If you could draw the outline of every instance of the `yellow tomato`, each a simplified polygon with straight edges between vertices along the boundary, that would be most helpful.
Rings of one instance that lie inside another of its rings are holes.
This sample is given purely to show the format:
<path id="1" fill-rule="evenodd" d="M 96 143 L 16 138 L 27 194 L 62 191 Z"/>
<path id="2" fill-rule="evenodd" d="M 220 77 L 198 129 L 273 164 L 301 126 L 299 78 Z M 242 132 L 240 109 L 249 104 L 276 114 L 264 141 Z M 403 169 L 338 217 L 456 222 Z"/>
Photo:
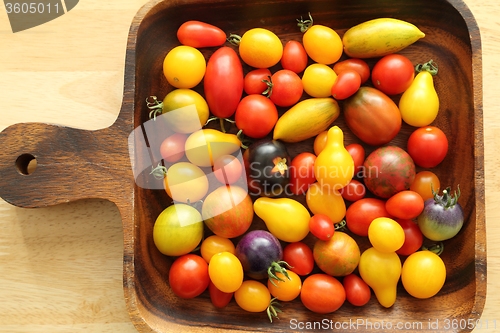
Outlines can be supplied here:
<path id="1" fill-rule="evenodd" d="M 177 88 L 192 88 L 199 84 L 205 75 L 206 67 L 206 61 L 202 53 L 196 48 L 189 46 L 182 45 L 175 47 L 168 52 L 164 59 L 163 66 L 163 72 L 169 84 Z"/>
<path id="2" fill-rule="evenodd" d="M 266 285 L 258 281 L 254 280 L 245 280 L 240 287 L 234 294 L 235 301 L 240 307 L 246 311 L 251 312 L 262 312 L 266 310 L 270 305 L 271 301 L 271 295 Z"/>
<path id="3" fill-rule="evenodd" d="M 317 156 L 323 150 L 326 145 L 328 131 L 326 130 L 317 135 L 315 139 L 314 140 L 313 149 L 314 147 L 314 152 Z"/>
<path id="4" fill-rule="evenodd" d="M 337 77 L 337 75 L 332 68 L 324 64 L 315 63 L 308 66 L 305 70 L 303 74 L 302 79 L 303 87 L 305 92 L 312 97 L 327 97 L 331 96 L 331 89 Z"/>
<path id="5" fill-rule="evenodd" d="M 303 44 L 307 53 L 311 59 L 318 63 L 328 65 L 337 62 L 341 57 L 343 50 L 343 43 L 338 33 L 329 27 L 321 25 L 313 25 L 307 29 L 303 36 Z"/>
<path id="6" fill-rule="evenodd" d="M 188 162 L 178 162 L 168 168 L 164 181 L 165 190 L 172 199 L 178 202 L 189 203 L 189 202 L 193 203 L 203 198 L 207 194 L 209 186 L 208 178 L 200 167 Z"/>
<path id="7" fill-rule="evenodd" d="M 233 254 L 229 252 L 220 252 L 213 256 L 208 265 L 210 279 L 219 290 L 226 293 L 232 293 L 239 289 L 243 281 L 244 273 L 242 265 L 238 258 Z"/>
<path id="8" fill-rule="evenodd" d="M 423 299 L 432 297 L 438 293 L 443 286 L 446 279 L 446 268 L 442 259 L 436 254 L 430 251 L 425 250 L 416 252 L 407 257 L 403 265 L 401 277 L 403 286 L 408 293 L 414 297 Z"/>
<path id="9" fill-rule="evenodd" d="M 333 223 L 338 223 L 345 217 L 346 207 L 344 199 L 338 191 L 327 186 L 321 186 L 320 183 L 316 182 L 309 187 L 306 194 L 306 199 L 307 205 L 313 214 L 322 214 L 326 215 L 331 219 Z"/>
<path id="10" fill-rule="evenodd" d="M 302 284 L 301 278 L 294 271 L 287 270 L 288 278 L 282 273 L 278 272 L 277 271 L 276 275 L 280 280 L 274 280 L 268 279 L 267 285 L 271 295 L 281 301 L 292 301 L 300 295 Z"/>
<path id="11" fill-rule="evenodd" d="M 216 254 L 222 252 L 228 252 L 234 254 L 235 252 L 235 246 L 231 240 L 227 238 L 216 235 L 211 235 L 203 240 L 200 249 L 201 255 L 208 264 L 211 258 Z"/>
<path id="12" fill-rule="evenodd" d="M 277 64 L 281 59 L 283 52 L 283 44 L 280 39 L 276 34 L 269 30 L 261 28 L 253 28 L 244 33 L 239 42 L 239 54 L 243 61 L 250 66 L 257 68 L 268 68 Z"/>
<path id="13" fill-rule="evenodd" d="M 170 129 L 178 133 L 191 133 L 202 128 L 208 120 L 209 114 L 209 107 L 204 97 L 197 92 L 191 89 L 175 89 L 168 93 L 165 97 L 162 103 L 162 119 L 165 119 Z"/>
<path id="14" fill-rule="evenodd" d="M 384 217 L 380 217 L 374 219 L 370 224 L 368 228 L 368 237 L 372 246 L 381 252 L 386 253 L 394 252 L 398 250 L 404 244 L 405 238 L 405 234 L 403 229 L 401 225 L 394 220 L 390 218 Z"/>

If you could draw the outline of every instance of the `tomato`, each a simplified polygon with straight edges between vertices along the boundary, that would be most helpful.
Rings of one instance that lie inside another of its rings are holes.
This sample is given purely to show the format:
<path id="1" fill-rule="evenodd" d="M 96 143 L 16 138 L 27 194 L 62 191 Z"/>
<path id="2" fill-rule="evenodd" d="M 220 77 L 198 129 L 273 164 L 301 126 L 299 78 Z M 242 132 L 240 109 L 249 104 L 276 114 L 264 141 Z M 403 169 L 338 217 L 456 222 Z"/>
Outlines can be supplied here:
<path id="1" fill-rule="evenodd" d="M 336 31 L 329 27 L 321 25 L 311 25 L 303 35 L 303 45 L 310 58 L 317 63 L 328 65 L 335 63 L 339 60 L 343 52 L 343 46 L 341 38 Z"/>
<path id="2" fill-rule="evenodd" d="M 212 304 L 217 308 L 224 308 L 232 300 L 233 296 L 234 293 L 226 293 L 219 290 L 212 281 L 210 281 L 208 289 L 209 290 L 209 294 Z"/>
<path id="3" fill-rule="evenodd" d="M 262 69 L 255 69 L 250 71 L 245 75 L 244 80 L 244 89 L 245 93 L 249 95 L 254 94 L 261 94 L 265 92 L 268 87 L 265 81 L 268 81 L 271 76 L 271 72 L 267 67 Z"/>
<path id="4" fill-rule="evenodd" d="M 356 71 L 352 70 L 344 70 L 339 73 L 331 89 L 331 94 L 335 99 L 339 100 L 343 100 L 353 95 L 360 88 L 361 84 L 361 77 Z"/>
<path id="5" fill-rule="evenodd" d="M 191 89 L 174 89 L 166 95 L 161 104 L 162 106 L 162 114 L 161 118 L 166 122 L 168 127 L 174 131 L 180 133 L 192 133 L 202 128 L 208 120 L 209 114 L 209 108 L 205 99 L 197 92 Z"/>
<path id="6" fill-rule="evenodd" d="M 370 288 L 363 279 L 361 279 L 357 274 L 351 273 L 343 278 L 343 284 L 346 294 L 346 298 L 348 302 L 355 306 L 362 306 L 368 303 L 371 297 L 371 292 Z"/>
<path id="7" fill-rule="evenodd" d="M 317 157 L 313 154 L 308 152 L 302 152 L 292 159 L 290 166 L 290 175 L 289 192 L 294 195 L 305 194 L 310 186 L 316 181 L 314 174 L 314 163 Z"/>
<path id="8" fill-rule="evenodd" d="M 243 94 L 244 78 L 242 65 L 237 53 L 231 48 L 226 46 L 222 46 L 215 51 L 208 60 L 204 81 L 204 92 L 210 111 L 215 117 L 224 118 L 228 118 L 234 114 Z"/>
<path id="9" fill-rule="evenodd" d="M 347 209 L 345 217 L 347 228 L 355 234 L 361 236 L 367 236 L 370 223 L 377 217 L 390 217 L 385 207 L 385 201 L 375 198 L 363 198 L 351 204 Z"/>
<path id="10" fill-rule="evenodd" d="M 434 197 L 432 191 L 439 192 L 440 186 L 440 180 L 436 174 L 428 170 L 424 170 L 417 173 L 414 180 L 410 186 L 410 190 L 414 191 L 420 194 L 425 203 L 425 201 Z"/>
<path id="11" fill-rule="evenodd" d="M 250 312 L 262 312 L 266 310 L 269 306 L 271 302 L 271 295 L 267 286 L 260 282 L 255 280 L 245 280 L 242 284 L 240 288 L 234 293 L 234 297 L 237 304 L 244 310 Z"/>
<path id="12" fill-rule="evenodd" d="M 153 229 L 153 240 L 156 247 L 162 254 L 172 256 L 178 256 L 186 254 L 194 250 L 199 244 L 203 236 L 203 232 L 204 226 L 202 217 L 196 209 L 189 205 L 177 203 L 169 206 L 162 211 L 158 216 L 155 221 Z"/>
<path id="13" fill-rule="evenodd" d="M 280 280 L 275 281 L 268 278 L 267 286 L 272 296 L 281 301 L 291 301 L 298 297 L 301 291 L 302 282 L 299 276 L 295 272 L 287 270 L 288 279 L 283 273 L 278 272 L 276 275 Z"/>
<path id="14" fill-rule="evenodd" d="M 208 265 L 208 271 L 210 279 L 219 290 L 226 293 L 231 293 L 236 291 L 241 285 L 243 281 L 244 275 L 242 264 L 234 254 L 230 252 L 220 252 L 213 255 Z"/>
<path id="15" fill-rule="evenodd" d="M 303 90 L 303 86 L 301 78 L 295 72 L 286 69 L 282 69 L 274 73 L 271 77 L 271 81 L 268 83 L 270 87 L 268 95 L 271 101 L 275 103 L 277 106 L 284 107 L 292 106 L 298 102 L 302 96 Z"/>
<path id="16" fill-rule="evenodd" d="M 178 202 L 188 203 L 189 202 L 193 203 L 204 198 L 208 191 L 209 183 L 205 174 L 201 168 L 189 162 L 177 162 L 169 167 L 164 178 L 164 182 L 165 190 L 169 197 Z"/>
<path id="17" fill-rule="evenodd" d="M 440 164 L 446 156 L 448 151 L 448 139 L 442 130 L 435 126 L 426 126 L 416 129 L 410 136 L 407 143 L 407 151 L 417 165 L 426 168 L 433 168 Z"/>
<path id="18" fill-rule="evenodd" d="M 309 229 L 312 234 L 316 237 L 321 240 L 327 240 L 331 238 L 335 232 L 335 228 L 333 223 L 331 219 L 327 215 L 321 214 L 314 214 L 309 221 Z"/>
<path id="19" fill-rule="evenodd" d="M 167 162 L 173 163 L 178 161 L 185 156 L 185 143 L 188 137 L 186 134 L 178 133 L 174 133 L 168 137 L 161 143 L 160 148 L 160 153 L 163 159 Z"/>
<path id="20" fill-rule="evenodd" d="M 286 245 L 283 249 L 283 261 L 287 262 L 291 266 L 290 270 L 302 276 L 309 275 L 312 271 L 314 267 L 314 262 L 313 253 L 310 247 L 306 244 L 302 242 L 294 242 Z"/>
<path id="21" fill-rule="evenodd" d="M 420 195 L 416 192 L 409 190 L 404 190 L 395 194 L 386 201 L 386 209 L 389 214 L 394 217 L 404 219 L 412 219 L 417 217 L 423 211 L 424 207 L 424 201 Z"/>
<path id="22" fill-rule="evenodd" d="M 304 90 L 309 96 L 314 97 L 330 97 L 332 87 L 337 77 L 337 75 L 332 68 L 324 64 L 314 63 L 306 68 L 302 76 L 302 81 Z"/>
<path id="23" fill-rule="evenodd" d="M 221 29 L 213 25 L 203 22 L 192 20 L 184 22 L 178 29 L 177 32 L 177 38 L 181 44 L 191 46 L 197 48 L 210 47 L 214 47 L 223 45 L 226 41 L 226 36 L 225 32 Z"/>
<path id="24" fill-rule="evenodd" d="M 370 69 L 368 64 L 364 60 L 355 58 L 348 58 L 348 59 L 341 61 L 335 63 L 333 68 L 337 75 L 346 70 L 354 70 L 360 75 L 361 79 L 361 84 L 363 84 L 369 79 L 370 75 Z"/>
<path id="25" fill-rule="evenodd" d="M 195 254 L 186 254 L 175 259 L 170 268 L 168 277 L 170 286 L 173 292 L 179 297 L 187 299 L 197 297 L 207 289 L 210 281 L 208 270 L 208 265 L 203 258 Z"/>
<path id="26" fill-rule="evenodd" d="M 216 235 L 211 235 L 203 240 L 200 248 L 201 256 L 209 263 L 211 258 L 216 254 L 222 252 L 227 252 L 235 254 L 235 247 L 233 243 L 230 239 Z"/>
<path id="27" fill-rule="evenodd" d="M 190 46 L 181 45 L 175 47 L 168 52 L 165 57 L 163 63 L 163 73 L 169 84 L 177 88 L 192 88 L 198 85 L 202 80 L 206 72 L 207 63 L 202 53 L 197 49 Z"/>
<path id="28" fill-rule="evenodd" d="M 355 168 L 355 175 L 362 177 L 363 175 L 363 165 L 365 158 L 365 150 L 363 146 L 357 143 L 351 143 L 345 147 L 353 159 Z"/>
<path id="29" fill-rule="evenodd" d="M 346 296 L 345 290 L 343 286 L 335 277 L 321 273 L 317 273 L 307 277 L 303 282 L 300 298 L 304 306 L 311 311 L 322 314 L 332 313 L 339 309 L 343 304 L 345 302 Z"/>
<path id="30" fill-rule="evenodd" d="M 415 252 L 421 248 L 423 243 L 423 235 L 417 223 L 411 220 L 405 219 L 395 219 L 402 227 L 405 234 L 405 240 L 403 246 L 395 252 L 398 254 L 407 256 Z"/>
<path id="31" fill-rule="evenodd" d="M 373 220 L 370 224 L 368 231 L 368 237 L 370 242 L 374 248 L 380 252 L 385 253 L 389 253 L 397 251 L 403 245 L 405 238 L 405 234 L 403 229 L 401 225 L 394 220 L 390 218 L 384 217 L 378 217 Z"/>
<path id="32" fill-rule="evenodd" d="M 239 159 L 233 155 L 222 155 L 214 161 L 213 172 L 216 178 L 220 183 L 225 184 L 231 184 L 235 183 L 242 178 L 243 166 Z"/>
<path id="33" fill-rule="evenodd" d="M 278 112 L 274 103 L 269 99 L 262 95 L 255 94 L 246 96 L 241 100 L 236 109 L 235 118 L 236 125 L 246 136 L 257 139 L 267 136 L 272 130 L 278 119 Z"/>
<path id="34" fill-rule="evenodd" d="M 372 82 L 374 87 L 389 95 L 395 95 L 403 93 L 411 84 L 415 76 L 415 71 L 414 66 L 410 60 L 406 56 L 399 54 L 389 54 L 377 61 L 372 70 Z"/>
<path id="35" fill-rule="evenodd" d="M 308 62 L 308 56 L 302 44 L 299 41 L 291 40 L 285 44 L 282 57 L 280 61 L 282 68 L 290 70 L 298 74 L 304 71 L 307 66 Z"/>
<path id="36" fill-rule="evenodd" d="M 323 150 L 326 145 L 328 135 L 328 131 L 326 130 L 320 133 L 315 137 L 313 145 L 314 145 L 314 152 L 317 156 Z"/>
<path id="37" fill-rule="evenodd" d="M 212 167 L 214 163 L 220 156 L 234 153 L 241 150 L 241 142 L 239 138 L 236 134 L 228 133 L 210 128 L 204 128 L 190 134 L 185 145 L 185 153 L 188 160 L 195 165 L 202 167 Z"/>
<path id="38" fill-rule="evenodd" d="M 344 199 L 353 202 L 361 199 L 365 197 L 366 193 L 366 188 L 363 183 L 355 179 L 352 179 L 347 185 L 340 190 L 340 193 Z"/>
<path id="39" fill-rule="evenodd" d="M 269 68 L 277 64 L 280 60 L 283 54 L 283 45 L 279 37 L 270 30 L 262 28 L 253 28 L 244 33 L 239 40 L 239 53 L 242 60 L 251 67 L 258 68 Z"/>
<path id="40" fill-rule="evenodd" d="M 416 252 L 407 257 L 403 264 L 401 275 L 401 279 L 403 286 L 408 293 L 414 297 L 422 299 L 430 298 L 438 293 L 444 285 L 446 278 L 446 268 L 442 259 L 436 254 L 430 251 L 425 250 Z"/>
<path id="41" fill-rule="evenodd" d="M 322 214 L 326 215 L 331 219 L 333 223 L 338 223 L 344 218 L 346 211 L 346 205 L 343 197 L 333 186 L 327 185 L 323 185 L 319 182 L 316 182 L 310 185 L 306 193 L 306 201 L 308 209 L 314 214 Z"/>

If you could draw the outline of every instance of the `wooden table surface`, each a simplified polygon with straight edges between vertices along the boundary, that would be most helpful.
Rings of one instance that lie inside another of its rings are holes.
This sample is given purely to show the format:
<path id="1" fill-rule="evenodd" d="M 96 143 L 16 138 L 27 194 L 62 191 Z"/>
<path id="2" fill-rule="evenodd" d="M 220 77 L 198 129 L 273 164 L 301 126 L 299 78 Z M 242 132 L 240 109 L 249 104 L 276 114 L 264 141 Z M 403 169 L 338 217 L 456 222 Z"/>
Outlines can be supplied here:
<path id="1" fill-rule="evenodd" d="M 123 235 L 120 215 L 113 203 L 101 200 L 86 200 L 47 208 L 27 209 L 15 207 L 0 199 L 0 332 L 87 332 L 136 332 L 126 310 L 122 286 L 122 261 Z M 55 123 L 89 130 L 109 127 L 117 117 L 121 105 L 126 42 L 131 21 L 138 10 L 147 0 L 82 0 L 72 11 L 48 23 L 22 32 L 12 33 L 5 10 L 0 10 L 0 131 L 14 123 L 31 121 Z M 497 91 L 500 79 L 500 27 L 498 21 L 500 6 L 497 0 L 465 0 L 478 22 L 482 38 L 486 188 L 486 207 L 488 272 L 487 297 L 482 319 L 489 324 L 489 328 L 474 331 L 500 332 L 500 224 L 500 174 L 495 171 L 500 162 L 496 150 L 500 145 L 500 95 Z"/>

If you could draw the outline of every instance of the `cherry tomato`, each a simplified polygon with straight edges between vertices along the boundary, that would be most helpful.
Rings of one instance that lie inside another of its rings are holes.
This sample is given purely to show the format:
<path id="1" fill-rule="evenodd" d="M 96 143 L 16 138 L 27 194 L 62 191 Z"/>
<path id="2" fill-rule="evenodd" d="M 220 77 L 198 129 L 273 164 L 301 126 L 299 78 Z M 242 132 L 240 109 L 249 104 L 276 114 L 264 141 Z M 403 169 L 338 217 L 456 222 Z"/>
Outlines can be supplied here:
<path id="1" fill-rule="evenodd" d="M 335 277 L 322 273 L 317 273 L 307 277 L 303 282 L 300 298 L 304 306 L 311 311 L 322 314 L 331 313 L 339 309 L 345 301 L 346 295 L 343 285 Z"/>
<path id="2" fill-rule="evenodd" d="M 208 264 L 211 258 L 216 254 L 222 252 L 226 252 L 235 253 L 235 246 L 231 240 L 227 238 L 216 235 L 210 235 L 202 241 L 200 249 L 201 255 Z"/>
<path id="3" fill-rule="evenodd" d="M 294 242 L 286 245 L 283 249 L 283 260 L 291 266 L 290 270 L 302 276 L 309 275 L 312 271 L 314 267 L 314 259 L 312 249 L 306 244 L 302 242 Z"/>
<path id="4" fill-rule="evenodd" d="M 176 201 L 185 203 L 198 201 L 205 197 L 208 192 L 209 186 L 209 182 L 203 170 L 199 167 L 189 162 L 177 162 L 169 167 L 164 178 L 164 184 L 165 190 L 169 197 Z"/>
<path id="5" fill-rule="evenodd" d="M 299 41 L 291 40 L 285 44 L 282 57 L 280 61 L 282 68 L 290 70 L 298 74 L 304 71 L 307 66 L 308 62 L 308 56 L 302 44 Z"/>
<path id="6" fill-rule="evenodd" d="M 271 132 L 278 119 L 278 112 L 274 103 L 266 97 L 262 95 L 253 94 L 244 97 L 237 106 L 235 117 L 236 126 L 247 136 L 256 139 L 263 138 Z"/>
<path id="7" fill-rule="evenodd" d="M 266 310 L 269 306 L 271 302 L 271 295 L 267 286 L 260 282 L 255 280 L 245 280 L 242 284 L 240 288 L 234 293 L 234 297 L 237 304 L 244 310 L 250 312 L 262 312 Z"/>
<path id="8" fill-rule="evenodd" d="M 314 152 L 317 156 L 323 150 L 326 145 L 327 139 L 327 137 L 328 131 L 326 130 L 317 135 L 314 140 Z"/>
<path id="9" fill-rule="evenodd" d="M 332 68 L 326 65 L 317 63 L 313 63 L 306 68 L 302 76 L 302 81 L 304 90 L 309 96 L 314 97 L 330 97 L 332 87 L 337 77 L 337 75 Z"/>
<path id="10" fill-rule="evenodd" d="M 218 181 L 224 184 L 232 184 L 236 182 L 241 179 L 242 175 L 243 168 L 242 164 L 238 158 L 232 155 L 222 155 L 214 161 L 213 172 Z"/>
<path id="11" fill-rule="evenodd" d="M 420 195 L 416 192 L 409 190 L 404 190 L 395 194 L 389 198 L 386 202 L 386 209 L 389 214 L 394 217 L 404 219 L 412 219 L 417 217 L 423 211 L 424 207 L 424 201 Z"/>
<path id="12" fill-rule="evenodd" d="M 276 71 L 271 77 L 271 80 L 268 84 L 270 85 L 270 89 L 268 95 L 271 101 L 275 103 L 277 106 L 286 107 L 291 106 L 295 104 L 299 101 L 302 96 L 303 90 L 303 86 L 301 78 L 295 72 L 285 69 Z"/>
<path id="13" fill-rule="evenodd" d="M 425 170 L 417 173 L 414 180 L 410 186 L 410 190 L 414 191 L 420 194 L 425 203 L 425 201 L 434 197 L 432 191 L 439 192 L 440 186 L 440 181 L 437 175 L 430 171 Z"/>
<path id="14" fill-rule="evenodd" d="M 267 90 L 268 86 L 265 81 L 269 80 L 271 76 L 271 72 L 267 67 L 262 69 L 255 69 L 250 71 L 245 75 L 244 80 L 244 89 L 245 93 L 249 95 L 254 94 L 261 94 Z"/>
<path id="15" fill-rule="evenodd" d="M 404 92 L 411 84 L 415 76 L 415 70 L 411 61 L 406 57 L 400 54 L 390 54 L 381 58 L 375 65 L 372 70 L 372 82 L 374 87 L 389 95 L 396 95 Z"/>
<path id="16" fill-rule="evenodd" d="M 378 217 L 373 220 L 370 224 L 368 231 L 368 237 L 370 242 L 374 248 L 378 251 L 382 253 L 392 253 L 396 251 L 401 248 L 404 243 L 405 235 L 403 228 L 394 220 L 390 218 L 384 217 Z"/>
<path id="17" fill-rule="evenodd" d="M 431 168 L 435 167 L 443 161 L 447 154 L 448 150 L 448 139 L 442 130 L 434 126 L 424 126 L 426 127 L 421 127 L 415 130 L 410 136 L 407 143 L 407 151 L 417 165 L 424 168 Z"/>
<path id="18" fill-rule="evenodd" d="M 187 139 L 188 135 L 180 133 L 174 133 L 168 137 L 161 143 L 160 148 L 160 153 L 163 159 L 168 162 L 173 163 L 178 161 L 185 156 L 185 143 Z"/>
<path id="19" fill-rule="evenodd" d="M 352 203 L 347 209 L 345 218 L 348 229 L 355 234 L 361 236 L 367 236 L 369 226 L 374 219 L 378 217 L 390 217 L 390 216 L 385 207 L 385 201 L 375 198 L 363 198 Z"/>
<path id="20" fill-rule="evenodd" d="M 423 241 L 423 235 L 417 223 L 413 222 L 412 220 L 404 219 L 395 219 L 400 224 L 404 231 L 405 235 L 405 240 L 403 246 L 395 252 L 398 254 L 406 256 L 411 254 L 417 251 L 422 247 Z"/>
<path id="21" fill-rule="evenodd" d="M 223 308 L 228 305 L 231 300 L 232 300 L 234 293 L 226 293 L 219 290 L 212 281 L 210 281 L 208 289 L 209 290 L 209 294 L 212 304 L 217 308 Z"/>
<path id="22" fill-rule="evenodd" d="M 317 181 L 314 175 L 314 163 L 316 159 L 316 155 L 308 152 L 302 152 L 292 159 L 289 169 L 290 169 L 290 181 L 289 186 L 291 194 L 297 195 L 306 193 L 310 185 Z"/>
<path id="23" fill-rule="evenodd" d="M 357 143 L 352 143 L 345 146 L 345 147 L 353 159 L 355 168 L 355 175 L 359 177 L 363 177 L 362 173 L 363 169 L 363 166 L 365 158 L 365 150 L 362 145 L 361 145 Z"/>
<path id="24" fill-rule="evenodd" d="M 184 22 L 178 29 L 177 32 L 177 38 L 181 44 L 191 46 L 197 48 L 210 47 L 214 47 L 223 45 L 226 41 L 226 36 L 225 32 L 221 29 L 213 25 L 203 22 L 192 20 Z"/>
<path id="25" fill-rule="evenodd" d="M 298 297 L 301 291 L 302 282 L 298 274 L 292 271 L 287 270 L 288 278 L 282 273 L 279 272 L 275 274 L 280 280 L 273 280 L 273 282 L 268 278 L 267 286 L 272 296 L 281 301 L 291 301 Z"/>
<path id="26" fill-rule="evenodd" d="M 337 75 L 346 70 L 354 70 L 360 75 L 361 79 L 361 84 L 363 84 L 369 79 L 370 75 L 370 69 L 368 64 L 364 60 L 355 58 L 350 58 L 345 60 L 338 62 L 334 64 L 333 68 Z"/>
<path id="27" fill-rule="evenodd" d="M 208 272 L 208 265 L 202 257 L 194 254 L 186 254 L 177 258 L 172 264 L 169 271 L 169 284 L 174 294 L 182 298 L 193 298 L 200 295 L 202 293 L 207 289 L 210 280 Z"/>
<path id="28" fill-rule="evenodd" d="M 348 302 L 355 306 L 362 306 L 368 303 L 371 297 L 371 290 L 367 283 L 357 275 L 352 273 L 343 278 L 343 284 L 346 294 L 346 298 Z"/>
<path id="29" fill-rule="evenodd" d="M 190 134 L 202 128 L 208 120 L 210 111 L 207 103 L 203 96 L 197 92 L 191 89 L 174 89 L 165 96 L 162 102 L 162 117 L 169 128 L 175 132 L 180 133 Z M 148 136 L 150 135 L 148 130 Z"/>
<path id="30" fill-rule="evenodd" d="M 163 64 L 163 72 L 169 84 L 174 87 L 179 88 L 193 88 L 201 82 L 206 72 L 207 63 L 202 53 L 197 49 L 193 47 L 184 45 L 173 47 L 165 56 Z"/>
<path id="31" fill-rule="evenodd" d="M 343 100 L 353 95 L 360 88 L 361 84 L 361 77 L 356 71 L 352 70 L 344 70 L 339 73 L 332 87 L 331 92 L 332 96 L 337 100 Z"/>
<path id="32" fill-rule="evenodd" d="M 403 286 L 408 293 L 414 297 L 423 299 L 429 298 L 437 294 L 443 286 L 446 279 L 446 268 L 442 259 L 436 254 L 430 251 L 423 250 L 425 251 L 418 251 L 407 257 L 403 264 L 401 275 L 401 279 Z"/>
<path id="33" fill-rule="evenodd" d="M 241 285 L 243 281 L 244 273 L 242 265 L 240 261 L 235 254 L 228 252 L 220 252 L 213 255 L 208 265 L 208 270 L 210 279 L 220 291 L 228 293 L 235 292 Z"/>
<path id="34" fill-rule="evenodd" d="M 317 63 L 328 65 L 335 63 L 339 60 L 343 52 L 343 46 L 341 38 L 336 31 L 329 27 L 322 25 L 315 24 L 307 29 L 303 36 L 303 46 L 310 58 Z"/>
<path id="35" fill-rule="evenodd" d="M 365 197 L 366 193 L 366 189 L 365 185 L 361 182 L 355 179 L 352 179 L 347 185 L 340 190 L 340 193 L 344 199 L 353 202 L 361 199 Z"/>
<path id="36" fill-rule="evenodd" d="M 321 240 L 327 240 L 331 238 L 335 232 L 335 228 L 333 223 L 331 219 L 327 215 L 321 214 L 314 214 L 309 221 L 309 229 L 312 234 L 316 237 Z"/>
<path id="37" fill-rule="evenodd" d="M 283 45 L 279 37 L 270 30 L 262 28 L 254 28 L 246 31 L 241 37 L 239 44 L 239 53 L 242 60 L 251 67 L 258 68 L 269 68 L 277 64 L 280 60 L 283 54 Z"/>

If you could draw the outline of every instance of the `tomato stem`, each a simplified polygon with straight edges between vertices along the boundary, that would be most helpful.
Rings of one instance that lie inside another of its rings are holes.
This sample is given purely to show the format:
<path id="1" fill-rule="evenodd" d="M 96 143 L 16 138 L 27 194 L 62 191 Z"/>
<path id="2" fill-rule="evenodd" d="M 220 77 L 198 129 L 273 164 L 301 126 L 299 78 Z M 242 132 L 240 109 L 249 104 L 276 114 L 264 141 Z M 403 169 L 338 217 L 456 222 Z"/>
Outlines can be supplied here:
<path id="1" fill-rule="evenodd" d="M 266 311 L 269 319 L 272 324 L 273 318 L 275 318 L 279 319 L 278 314 L 278 312 L 282 313 L 281 309 L 277 308 L 275 307 L 280 305 L 281 304 L 276 301 L 276 298 L 272 298 L 268 307 Z"/>
<path id="2" fill-rule="evenodd" d="M 237 46 L 239 46 L 242 37 L 236 34 L 232 34 L 232 33 L 227 37 L 227 41 L 231 44 Z"/>
<path id="3" fill-rule="evenodd" d="M 167 173 L 167 168 L 159 163 L 156 167 L 152 168 L 151 174 L 157 179 L 164 179 Z"/>
<path id="4" fill-rule="evenodd" d="M 149 119 L 153 118 L 153 120 L 156 120 L 156 116 L 163 113 L 163 102 L 158 100 L 156 96 L 149 96 L 146 100 L 147 107 L 151 110 L 149 114 Z"/>
<path id="5" fill-rule="evenodd" d="M 334 224 L 334 227 L 335 231 L 345 231 L 346 229 L 346 220 L 343 220 L 339 222 Z"/>
<path id="6" fill-rule="evenodd" d="M 427 246 L 423 245 L 421 249 L 421 250 L 425 251 L 429 251 L 434 253 L 438 255 L 439 256 L 443 253 L 444 249 L 444 245 L 443 242 L 439 242 L 441 243 L 430 245 L 432 246 Z"/>
<path id="7" fill-rule="evenodd" d="M 218 119 L 220 123 L 221 130 L 223 133 L 227 133 L 226 132 L 224 124 L 224 121 L 226 121 L 232 124 L 233 124 L 236 122 L 232 120 L 227 118 L 212 117 L 211 119 L 210 117 L 204 125 L 204 127 L 212 121 Z"/>
<path id="8" fill-rule="evenodd" d="M 313 24 L 313 19 L 310 13 L 310 12 L 308 13 L 309 19 L 303 20 L 303 18 L 297 19 L 297 24 L 300 28 L 300 31 L 303 33 L 307 31 Z"/>
<path id="9" fill-rule="evenodd" d="M 270 98 L 272 94 L 273 83 L 272 82 L 271 76 L 268 76 L 268 80 L 263 79 L 262 82 L 266 84 L 267 87 L 265 91 L 262 92 L 262 95 L 267 96 L 265 97 Z"/>
<path id="10" fill-rule="evenodd" d="M 272 262 L 268 269 L 268 274 L 270 282 L 275 286 L 277 286 L 274 281 L 275 280 L 284 282 L 285 280 L 277 276 L 276 273 L 280 273 L 284 275 L 289 281 L 291 279 L 290 278 L 287 271 L 285 267 L 281 265 L 285 265 L 289 268 L 291 267 L 287 262 L 283 261 L 280 261 L 276 262 Z"/>
<path id="11" fill-rule="evenodd" d="M 236 135 L 239 140 L 240 140 L 241 144 L 241 148 L 246 149 L 250 148 L 249 147 L 253 142 L 253 141 L 248 139 L 245 137 L 242 129 L 240 129 L 237 133 Z"/>
<path id="12" fill-rule="evenodd" d="M 438 74 L 438 66 L 432 59 L 426 63 L 422 64 L 417 64 L 415 67 L 415 71 L 419 73 L 423 71 L 427 71 L 428 72 L 432 75 L 434 76 Z"/>

